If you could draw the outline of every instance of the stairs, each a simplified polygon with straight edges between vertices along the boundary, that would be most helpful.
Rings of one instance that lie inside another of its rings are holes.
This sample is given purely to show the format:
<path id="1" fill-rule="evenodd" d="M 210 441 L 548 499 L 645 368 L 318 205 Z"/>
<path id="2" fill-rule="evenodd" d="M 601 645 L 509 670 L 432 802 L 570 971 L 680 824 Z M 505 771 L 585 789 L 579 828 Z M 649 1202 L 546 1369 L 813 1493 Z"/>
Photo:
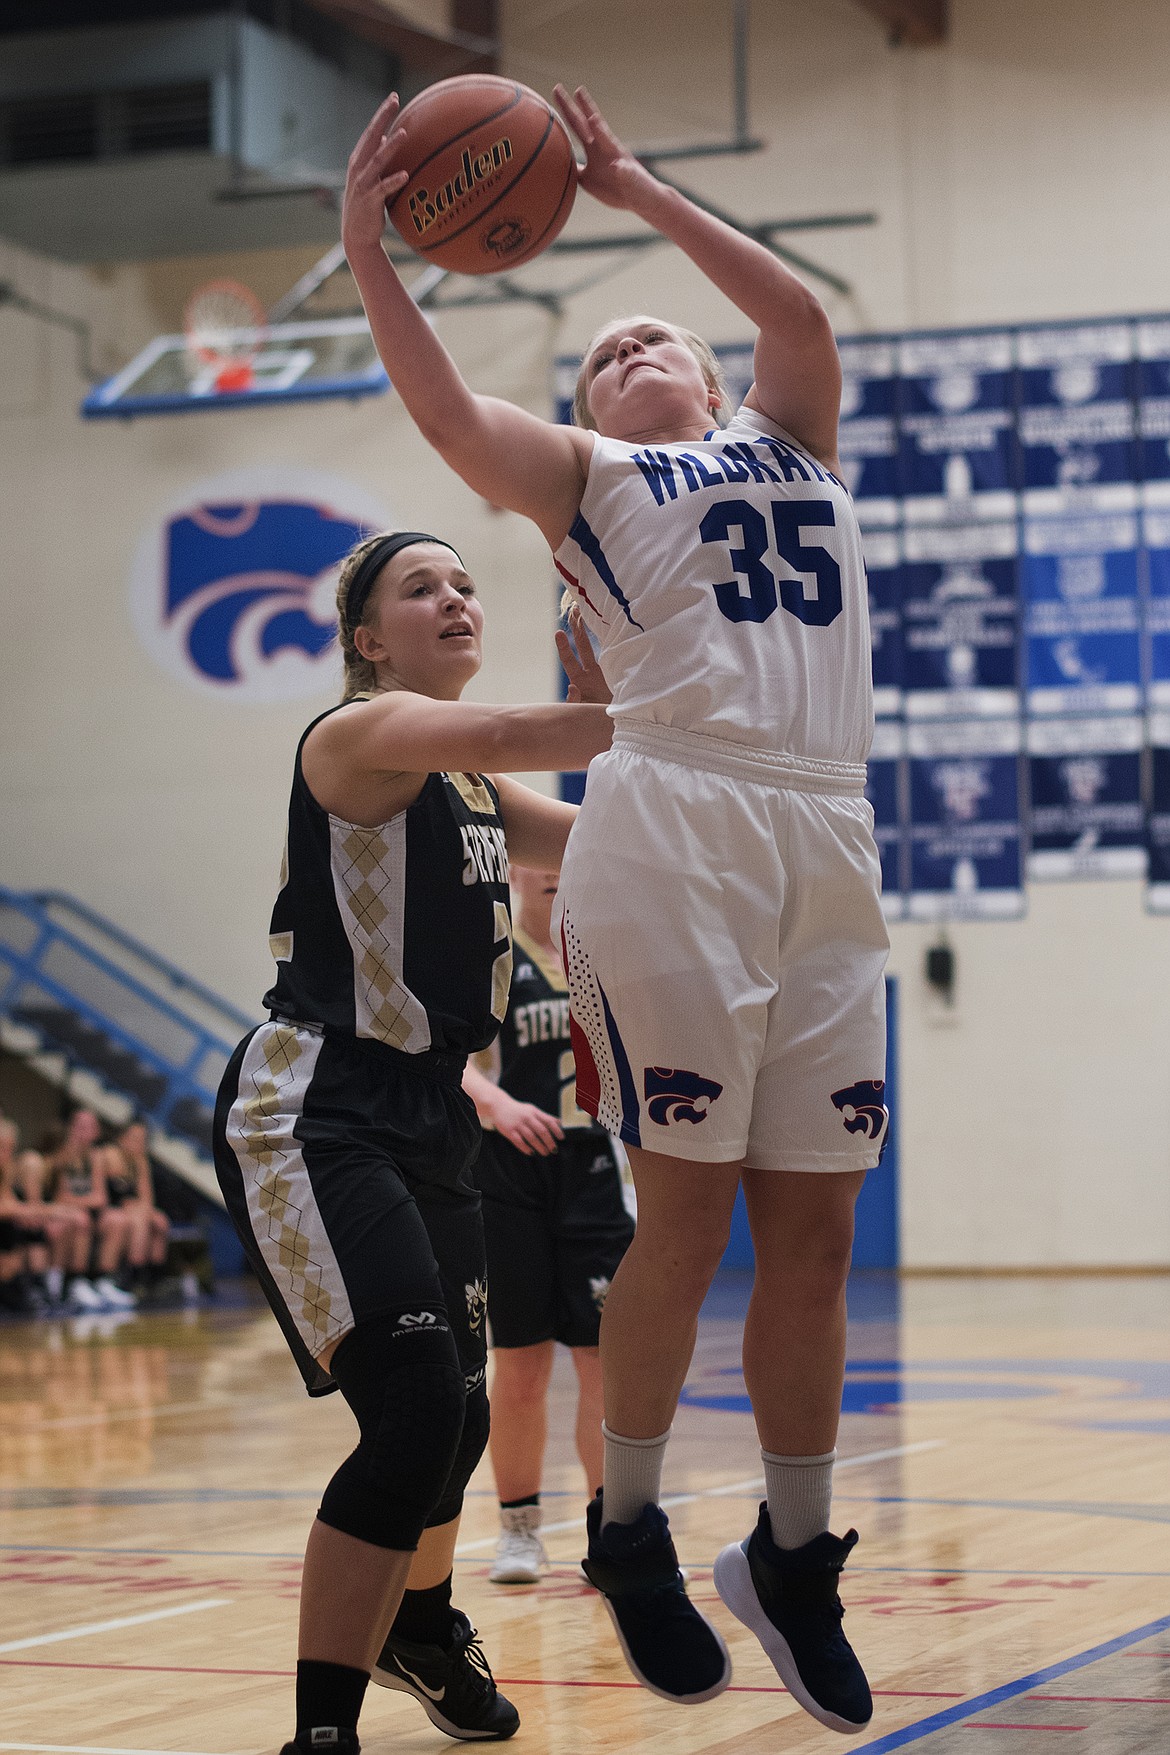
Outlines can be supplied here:
<path id="1" fill-rule="evenodd" d="M 215 1094 L 222 1070 L 238 1038 L 255 1022 L 149 948 L 70 897 L 56 892 L 19 893 L 0 886 L 0 1047 L 23 1058 L 44 1077 L 115 1124 L 138 1112 L 148 1121 L 151 1154 L 219 1206 L 223 1205 L 211 1162 L 211 1131 Z"/>

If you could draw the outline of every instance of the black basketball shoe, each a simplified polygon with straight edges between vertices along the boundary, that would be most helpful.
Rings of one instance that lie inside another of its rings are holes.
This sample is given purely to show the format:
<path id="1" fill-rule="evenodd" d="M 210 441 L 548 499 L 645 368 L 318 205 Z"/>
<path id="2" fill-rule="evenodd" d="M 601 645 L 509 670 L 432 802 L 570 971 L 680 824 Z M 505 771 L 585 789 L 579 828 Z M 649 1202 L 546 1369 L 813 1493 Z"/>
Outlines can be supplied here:
<path id="1" fill-rule="evenodd" d="M 859 1536 L 852 1529 L 841 1539 L 826 1531 L 798 1549 L 783 1550 L 773 1542 L 766 1502 L 761 1504 L 758 1526 L 744 1543 L 724 1548 L 714 1564 L 714 1582 L 721 1600 L 755 1634 L 793 1698 L 823 1725 L 846 1734 L 859 1733 L 870 1723 L 873 1709 L 869 1686 L 863 1671 L 841 1628 L 844 1611 L 837 1590 L 840 1573 Z"/>
<path id="2" fill-rule="evenodd" d="M 521 1723 L 516 1708 L 497 1691 L 490 1668 L 474 1629 L 465 1615 L 455 1610 L 451 1643 L 446 1647 L 414 1643 L 389 1635 L 370 1677 L 378 1685 L 409 1694 L 419 1701 L 433 1724 L 452 1738 L 468 1740 L 502 1740 L 513 1736 Z"/>
<path id="3" fill-rule="evenodd" d="M 662 1698 L 686 1704 L 705 1702 L 722 1692 L 731 1680 L 731 1662 L 722 1638 L 687 1598 L 665 1512 L 657 1505 L 647 1505 L 634 1523 L 601 1525 L 602 1503 L 600 1492 L 587 1509 L 588 1551 L 581 1568 L 603 1598 L 630 1670 L 644 1687 Z"/>
<path id="4" fill-rule="evenodd" d="M 356 1733 L 345 1729 L 333 1727 L 316 1727 L 302 1737 L 296 1738 L 282 1747 L 281 1755 L 360 1755 L 360 1746 Z"/>

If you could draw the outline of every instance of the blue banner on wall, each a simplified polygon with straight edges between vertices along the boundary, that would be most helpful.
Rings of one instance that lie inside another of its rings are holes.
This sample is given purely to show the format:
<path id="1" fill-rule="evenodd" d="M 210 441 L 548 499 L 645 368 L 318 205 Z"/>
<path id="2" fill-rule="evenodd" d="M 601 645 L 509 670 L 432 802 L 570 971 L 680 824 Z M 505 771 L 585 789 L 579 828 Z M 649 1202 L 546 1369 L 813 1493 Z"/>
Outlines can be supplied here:
<path id="1" fill-rule="evenodd" d="M 905 709 L 909 718 L 989 718 L 1015 715 L 1019 707 L 1019 597 L 1017 579 L 1018 526 L 1014 520 L 986 524 L 906 528 L 902 577 Z"/>
<path id="2" fill-rule="evenodd" d="M 1147 700 L 1151 709 L 1170 708 L 1170 504 L 1164 507 L 1147 508 L 1143 517 L 1143 531 L 1147 563 L 1148 587 L 1145 607 Z"/>
<path id="3" fill-rule="evenodd" d="M 1137 715 L 1034 720 L 1027 730 L 1031 803 L 1031 846 L 1027 863 L 1028 877 L 1041 879 L 1133 878 L 1142 876 L 1146 870 L 1145 825 L 1141 791 L 1143 724 Z"/>
<path id="4" fill-rule="evenodd" d="M 1020 468 L 1025 510 L 1033 514 L 1054 514 L 1082 510 L 1130 510 L 1136 505 L 1137 464 L 1132 374 L 1134 326 L 1124 321 L 1022 330 L 1018 335 Z"/>
<path id="5" fill-rule="evenodd" d="M 908 726 L 909 778 L 909 917 L 921 920 L 1014 919 L 1024 914 L 1021 814 L 1021 728 L 1019 720 L 922 723 Z"/>
<path id="6" fill-rule="evenodd" d="M 1138 711 L 1143 701 L 1136 513 L 1029 521 L 1025 526 L 1023 572 L 1027 658 L 1027 701 L 1035 714 Z"/>
<path id="7" fill-rule="evenodd" d="M 892 717 L 902 711 L 904 662 L 902 608 L 901 535 L 893 530 L 867 530 L 862 533 L 867 576 L 873 672 L 874 709 L 878 717 Z"/>
<path id="8" fill-rule="evenodd" d="M 893 342 L 843 340 L 839 346 L 843 375 L 839 451 L 843 477 L 854 499 L 861 528 L 893 525 L 900 517 L 898 447 L 896 420 L 896 356 Z"/>
<path id="9" fill-rule="evenodd" d="M 1153 913 L 1170 915 L 1170 713 L 1151 714 L 1147 735 L 1149 750 L 1147 829 L 1148 872 L 1147 907 Z"/>
<path id="10" fill-rule="evenodd" d="M 1170 319 L 1160 318 L 1138 324 L 1139 466 L 1147 505 L 1170 505 Z"/>
<path id="11" fill-rule="evenodd" d="M 898 351 L 901 379 L 899 391 L 901 485 L 907 521 L 933 522 L 1012 516 L 1016 508 L 1013 475 L 1013 341 L 1009 332 L 958 333 L 904 338 Z"/>
<path id="12" fill-rule="evenodd" d="M 903 770 L 905 747 L 905 730 L 899 722 L 879 721 L 876 726 L 867 772 L 866 796 L 874 811 L 874 834 L 881 861 L 883 909 L 888 920 L 902 919 L 905 910 L 903 859 L 904 844 Z"/>

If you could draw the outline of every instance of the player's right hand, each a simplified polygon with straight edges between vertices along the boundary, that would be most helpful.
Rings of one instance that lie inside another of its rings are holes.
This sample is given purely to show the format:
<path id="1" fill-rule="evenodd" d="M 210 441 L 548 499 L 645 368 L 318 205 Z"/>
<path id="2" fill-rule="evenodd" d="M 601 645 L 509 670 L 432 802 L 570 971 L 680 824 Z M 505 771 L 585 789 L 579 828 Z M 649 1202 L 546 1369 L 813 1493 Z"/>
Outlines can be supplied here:
<path id="1" fill-rule="evenodd" d="M 558 1121 L 535 1105 L 519 1102 L 500 1090 L 491 1118 L 496 1131 L 524 1155 L 553 1155 L 564 1136 L 563 1129 Z"/>
<path id="2" fill-rule="evenodd" d="M 381 105 L 360 138 L 349 159 L 342 208 L 341 231 L 343 244 L 352 267 L 353 256 L 380 246 L 386 222 L 386 206 L 407 182 L 409 173 L 396 167 L 396 160 L 406 140 L 405 130 L 395 126 L 400 106 L 398 94 L 393 92 Z"/>

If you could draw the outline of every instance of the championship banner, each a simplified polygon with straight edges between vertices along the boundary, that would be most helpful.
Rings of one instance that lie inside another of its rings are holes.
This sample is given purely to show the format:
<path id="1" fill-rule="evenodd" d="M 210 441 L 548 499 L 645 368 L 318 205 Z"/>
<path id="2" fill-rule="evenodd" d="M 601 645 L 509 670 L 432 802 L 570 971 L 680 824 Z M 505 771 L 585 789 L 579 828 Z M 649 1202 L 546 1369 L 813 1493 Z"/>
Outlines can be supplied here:
<path id="1" fill-rule="evenodd" d="M 1121 321 L 1020 331 L 1018 338 L 1020 471 L 1025 513 L 1042 515 L 1083 511 L 1131 510 L 1136 504 L 1137 459 L 1132 370 L 1134 336 L 1132 324 Z"/>
<path id="2" fill-rule="evenodd" d="M 1018 527 L 1014 519 L 987 524 L 932 527 L 908 526 L 905 532 L 902 577 L 905 709 L 908 718 L 991 718 L 1015 715 L 1019 708 L 1019 596 L 1017 576 Z"/>
<path id="3" fill-rule="evenodd" d="M 892 341 L 857 341 L 846 339 L 838 344 L 843 374 L 839 451 L 843 478 L 855 502 L 861 529 L 893 526 L 900 518 L 898 447 L 896 420 L 896 353 Z"/>
<path id="4" fill-rule="evenodd" d="M 1170 318 L 1161 318 L 1140 322 L 1137 327 L 1139 468 L 1144 487 L 1144 501 L 1147 506 L 1170 506 Z"/>
<path id="5" fill-rule="evenodd" d="M 902 806 L 903 766 L 906 733 L 900 723 L 878 720 L 867 768 L 866 796 L 874 811 L 874 834 L 881 861 L 883 910 L 887 921 L 902 919 L 905 913 L 903 863 L 905 814 Z"/>
<path id="6" fill-rule="evenodd" d="M 861 532 L 867 574 L 873 677 L 874 711 L 879 718 L 895 717 L 902 712 L 904 668 L 902 608 L 901 535 L 892 530 L 869 530 Z"/>
<path id="7" fill-rule="evenodd" d="M 1143 519 L 1143 531 L 1146 556 L 1148 587 L 1145 607 L 1147 700 L 1151 709 L 1170 709 L 1170 503 L 1163 509 L 1146 508 Z"/>
<path id="8" fill-rule="evenodd" d="M 1148 728 L 1149 760 L 1147 824 L 1148 882 L 1146 895 L 1148 911 L 1155 914 L 1170 915 L 1170 713 L 1155 713 L 1150 716 Z"/>
<path id="9" fill-rule="evenodd" d="M 1013 474 L 1013 340 L 1009 332 L 955 333 L 903 339 L 899 345 L 900 474 L 906 521 L 933 523 L 1011 517 L 1016 509 Z"/>
<path id="10" fill-rule="evenodd" d="M 1028 521 L 1025 526 L 1023 564 L 1028 707 L 1034 714 L 1137 712 L 1142 706 L 1137 514 L 1131 512 L 1113 515 Z"/>
<path id="11" fill-rule="evenodd" d="M 1021 728 L 1018 720 L 917 723 L 907 727 L 909 762 L 909 919 L 932 921 L 1018 918 L 1024 914 L 1021 813 Z"/>
<path id="12" fill-rule="evenodd" d="M 1141 787 L 1143 725 L 1139 716 L 1033 720 L 1027 730 L 1031 803 L 1031 846 L 1027 862 L 1029 879 L 1088 879 L 1141 877 L 1146 871 L 1145 823 Z"/>

